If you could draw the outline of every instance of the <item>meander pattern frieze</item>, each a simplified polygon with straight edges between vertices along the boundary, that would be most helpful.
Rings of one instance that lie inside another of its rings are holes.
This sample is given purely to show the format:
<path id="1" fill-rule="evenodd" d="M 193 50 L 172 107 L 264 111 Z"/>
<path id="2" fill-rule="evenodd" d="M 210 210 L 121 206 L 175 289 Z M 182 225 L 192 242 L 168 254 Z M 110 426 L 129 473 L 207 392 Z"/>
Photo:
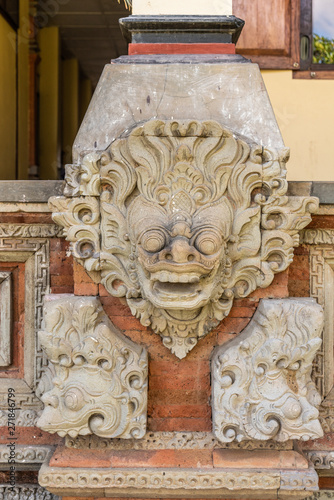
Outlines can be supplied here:
<path id="1" fill-rule="evenodd" d="M 26 385 L 24 389 L 19 379 L 2 379 L 15 388 L 16 406 L 21 409 L 16 412 L 16 425 L 25 427 L 34 426 L 41 413 L 42 404 L 39 398 L 45 387 L 49 387 L 50 383 L 48 360 L 38 342 L 37 333 L 41 326 L 43 318 L 43 298 L 49 291 L 49 240 L 45 238 L 59 234 L 58 228 L 54 224 L 44 225 L 29 225 L 30 231 L 25 225 L 15 224 L 2 224 L 0 240 L 0 260 L 13 262 L 17 261 L 26 262 L 25 279 L 26 283 L 25 288 L 26 313 L 25 330 L 25 342 L 29 344 L 29 354 L 25 354 L 24 367 Z M 7 390 L 4 383 L 3 390 L 0 394 L 0 425 L 7 426 Z M 29 233 L 32 237 L 26 237 Z"/>
<path id="2" fill-rule="evenodd" d="M 246 143 L 216 122 L 151 120 L 125 134 L 102 153 L 87 153 L 78 165 L 68 165 L 66 173 L 65 196 L 49 199 L 54 221 L 63 227 L 67 239 L 71 242 L 73 254 L 95 281 L 103 284 L 111 295 L 126 298 L 132 314 L 162 337 L 162 342 L 179 358 L 184 358 L 199 340 L 229 314 L 234 298 L 244 298 L 256 289 L 268 287 L 276 274 L 286 269 L 292 261 L 294 247 L 299 245 L 299 231 L 310 222 L 310 214 L 317 209 L 318 199 L 309 197 L 287 196 L 286 165 L 288 149 L 277 150 Z"/>
<path id="3" fill-rule="evenodd" d="M 322 332 L 322 347 L 316 355 L 313 365 L 312 377 L 324 401 L 323 402 L 320 409 L 320 417 L 321 423 L 325 432 L 334 432 L 334 409 L 333 398 L 330 394 L 333 387 L 333 379 L 334 369 L 332 355 L 334 336 L 334 326 L 331 317 L 331 313 L 333 306 L 334 264 L 334 247 L 327 244 L 317 244 L 310 246 L 310 296 L 316 299 L 318 303 L 324 307 L 325 317 L 324 328 Z M 323 229 L 320 233 L 323 234 Z"/>

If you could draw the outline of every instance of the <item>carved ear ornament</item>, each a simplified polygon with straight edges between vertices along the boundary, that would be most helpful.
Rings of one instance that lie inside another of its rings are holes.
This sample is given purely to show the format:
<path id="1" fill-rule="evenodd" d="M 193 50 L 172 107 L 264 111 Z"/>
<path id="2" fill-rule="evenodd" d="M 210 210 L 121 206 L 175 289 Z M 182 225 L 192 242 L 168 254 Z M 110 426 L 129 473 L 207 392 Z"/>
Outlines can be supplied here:
<path id="1" fill-rule="evenodd" d="M 287 196 L 286 167 L 288 150 L 268 149 L 242 140 L 215 121 L 150 120 L 115 141 L 103 153 L 88 153 L 78 165 L 67 165 L 64 196 L 49 199 L 54 221 L 63 227 L 66 237 L 72 244 L 72 253 L 96 282 L 103 284 L 111 295 L 126 298 L 131 311 L 145 326 L 149 326 L 162 337 L 163 344 L 181 359 L 214 327 L 230 312 L 234 298 L 245 298 L 256 289 L 269 286 L 275 274 L 286 269 L 293 259 L 293 247 L 298 246 L 300 230 L 310 222 L 310 214 L 318 208 L 317 198 Z"/>

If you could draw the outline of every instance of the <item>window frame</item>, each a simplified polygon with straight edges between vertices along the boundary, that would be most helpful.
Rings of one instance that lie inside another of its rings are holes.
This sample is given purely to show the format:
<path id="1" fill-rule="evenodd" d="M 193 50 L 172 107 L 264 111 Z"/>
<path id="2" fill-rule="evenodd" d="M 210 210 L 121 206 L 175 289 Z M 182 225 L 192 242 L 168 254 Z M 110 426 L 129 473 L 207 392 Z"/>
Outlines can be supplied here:
<path id="1" fill-rule="evenodd" d="M 300 0 L 300 45 L 303 36 L 308 37 L 311 49 L 310 50 L 309 57 L 305 60 L 300 59 L 300 71 L 293 71 L 293 78 L 298 79 L 334 79 L 334 64 L 329 64 L 313 63 L 313 50 L 312 46 L 313 42 L 313 33 L 312 10 L 312 4 L 313 0 Z"/>

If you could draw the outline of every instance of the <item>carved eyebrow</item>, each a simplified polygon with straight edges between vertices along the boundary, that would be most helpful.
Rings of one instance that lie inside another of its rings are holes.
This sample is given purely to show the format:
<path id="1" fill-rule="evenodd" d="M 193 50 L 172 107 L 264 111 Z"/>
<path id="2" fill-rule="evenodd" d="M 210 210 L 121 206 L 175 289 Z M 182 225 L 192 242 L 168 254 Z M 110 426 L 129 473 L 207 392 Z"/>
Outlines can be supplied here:
<path id="1" fill-rule="evenodd" d="M 162 231 L 168 239 L 170 237 L 170 233 L 167 228 L 166 228 L 163 226 L 151 226 L 153 227 L 146 228 L 141 231 L 137 236 L 137 241 L 140 242 L 143 236 L 143 234 L 148 232 L 155 231 Z"/>

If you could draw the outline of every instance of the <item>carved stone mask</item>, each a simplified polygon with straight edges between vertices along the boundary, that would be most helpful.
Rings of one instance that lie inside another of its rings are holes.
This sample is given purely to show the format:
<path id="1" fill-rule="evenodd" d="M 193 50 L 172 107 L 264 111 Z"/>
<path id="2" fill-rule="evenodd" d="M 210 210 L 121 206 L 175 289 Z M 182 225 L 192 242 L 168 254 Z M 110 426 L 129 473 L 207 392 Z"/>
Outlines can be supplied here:
<path id="1" fill-rule="evenodd" d="M 317 209 L 317 199 L 286 196 L 287 186 L 285 165 L 289 150 L 269 150 L 242 140 L 215 122 L 151 120 L 136 128 L 117 140 L 102 154 L 87 154 L 79 165 L 67 166 L 65 197 L 50 198 L 54 220 L 64 227 L 75 258 L 82 263 L 96 282 L 102 282 L 111 295 L 125 297 L 132 312 L 142 323 L 161 335 L 164 343 L 178 358 L 183 358 L 191 348 L 229 313 L 235 297 L 246 297 L 258 287 L 266 287 L 272 282 L 274 274 L 287 268 L 293 257 L 293 247 L 298 245 L 298 233 L 310 220 L 309 212 Z"/>

